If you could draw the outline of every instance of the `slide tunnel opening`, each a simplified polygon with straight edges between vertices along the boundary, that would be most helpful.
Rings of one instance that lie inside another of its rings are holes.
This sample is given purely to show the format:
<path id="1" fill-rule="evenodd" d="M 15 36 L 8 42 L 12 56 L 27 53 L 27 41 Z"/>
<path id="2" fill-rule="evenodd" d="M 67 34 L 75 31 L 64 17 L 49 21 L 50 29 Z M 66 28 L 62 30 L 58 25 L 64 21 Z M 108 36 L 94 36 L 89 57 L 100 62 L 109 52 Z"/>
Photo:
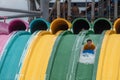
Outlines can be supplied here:
<path id="1" fill-rule="evenodd" d="M 78 19 L 74 21 L 73 22 L 73 27 L 72 25 L 73 29 L 73 33 L 76 34 L 78 34 L 80 31 L 85 30 L 89 30 L 90 26 L 89 22 L 87 20 L 83 19 Z"/>
<path id="2" fill-rule="evenodd" d="M 38 30 L 47 30 L 48 28 L 48 26 L 46 22 L 42 20 L 37 19 L 39 20 L 35 20 L 31 23 L 30 27 L 31 33 L 33 33 Z"/>
<path id="3" fill-rule="evenodd" d="M 117 34 L 120 34 L 120 18 L 116 20 L 115 21 L 113 27 L 114 27 Z"/>
<path id="4" fill-rule="evenodd" d="M 27 28 L 26 24 L 24 24 L 26 23 L 21 20 L 14 20 L 10 22 L 8 28 L 9 26 L 9 33 L 13 32 L 14 31 L 22 30 L 26 30 Z"/>
<path id="5" fill-rule="evenodd" d="M 116 33 L 119 34 L 120 34 L 120 23 L 116 28 Z"/>
<path id="6" fill-rule="evenodd" d="M 94 26 L 94 30 L 95 34 L 100 34 L 105 30 L 110 30 L 111 28 L 111 23 L 105 19 L 100 19 L 96 21 L 95 20 Z"/>
<path id="7" fill-rule="evenodd" d="M 62 31 L 67 30 L 68 30 L 69 26 L 70 28 L 70 24 L 67 20 L 60 18 L 59 18 L 55 20 L 51 23 L 51 30 L 53 34 L 55 34 L 59 31 L 64 30 Z"/>

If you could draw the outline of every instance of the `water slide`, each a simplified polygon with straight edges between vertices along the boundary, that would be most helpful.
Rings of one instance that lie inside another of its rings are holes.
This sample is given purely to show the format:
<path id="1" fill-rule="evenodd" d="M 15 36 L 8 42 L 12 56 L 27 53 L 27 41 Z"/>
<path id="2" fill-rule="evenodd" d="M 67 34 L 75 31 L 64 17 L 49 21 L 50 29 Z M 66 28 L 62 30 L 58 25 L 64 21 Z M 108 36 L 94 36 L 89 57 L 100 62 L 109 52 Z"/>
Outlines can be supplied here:
<path id="1" fill-rule="evenodd" d="M 8 24 L 4 22 L 0 22 L 0 56 L 1 56 L 3 48 L 6 43 L 8 39 L 11 34 L 9 36 L 8 33 Z"/>
<path id="2" fill-rule="evenodd" d="M 91 80 L 92 78 L 93 69 L 94 59 L 95 55 L 88 55 L 88 57 L 84 57 L 82 54 L 84 44 L 86 44 L 86 40 L 88 39 L 92 39 L 92 40 L 94 43 L 97 49 L 98 45 L 99 47 L 98 43 L 101 41 L 99 40 L 102 36 L 103 38 L 103 36 L 97 33 L 96 32 L 98 31 L 94 32 L 94 33 L 91 31 L 92 29 L 88 29 L 90 30 L 86 32 L 82 32 L 82 34 L 79 33 L 78 36 L 79 36 L 76 40 L 78 41 L 73 45 L 77 45 L 73 48 L 73 53 L 71 54 L 75 54 L 73 59 L 71 59 L 71 63 L 70 67 L 71 66 L 70 70 L 72 70 L 71 73 L 71 77 L 67 80 Z M 98 18 L 98 20 L 97 19 L 94 23 L 93 29 L 94 29 L 97 28 L 96 24 L 100 24 L 98 23 L 102 21 L 100 21 L 99 20 Z M 100 19 L 101 20 L 103 20 L 104 23 L 105 21 L 109 24 L 108 28 L 110 26 L 111 28 L 111 26 L 105 19 Z M 103 26 L 106 27 L 107 27 L 107 26 Z M 92 28 L 91 26 L 90 28 Z"/>
<path id="3" fill-rule="evenodd" d="M 107 20 L 103 18 L 99 19 L 96 20 L 91 27 L 91 25 L 87 20 L 83 19 L 78 19 L 73 22 L 73 27 L 72 29 L 73 33 L 70 31 L 63 31 L 66 30 L 70 27 L 70 25 L 66 20 L 59 18 L 57 19 L 51 23 L 51 26 L 49 31 L 38 31 L 42 29 L 45 30 L 47 29 L 46 24 L 46 23 L 41 22 L 42 27 L 43 26 L 45 25 L 46 26 L 41 28 L 37 23 L 41 23 L 38 20 L 34 22 L 36 24 L 31 24 L 30 30 L 33 34 L 31 37 L 31 34 L 25 31 L 21 31 L 17 32 L 13 35 L 5 48 L 3 52 L 3 55 L 0 62 L 0 80 L 5 80 L 9 79 L 14 80 L 14 79 L 27 80 L 34 80 L 32 79 L 39 80 L 115 80 L 119 79 L 119 54 L 120 52 L 118 48 L 120 47 L 119 39 L 120 35 L 119 36 L 120 31 L 119 22 L 120 20 L 117 20 L 114 25 L 117 25 L 112 29 L 115 31 L 110 31 L 104 32 L 102 31 L 111 29 L 111 23 Z M 93 40 L 93 41 L 96 46 L 96 55 L 95 64 L 91 63 L 85 63 L 83 59 L 82 61 L 81 55 L 81 51 L 82 53 L 83 46 L 89 38 Z M 13 29 L 9 30 L 10 33 L 17 30 L 12 27 Z M 21 47 L 15 47 L 19 45 Z M 24 30 L 23 28 L 19 30 Z M 21 70 L 19 74 L 19 72 L 20 68 Z M 111 53 L 115 53 L 114 55 Z M 85 25 L 82 24 L 84 23 Z M 99 44 L 102 43 L 104 44 Z"/>
<path id="4" fill-rule="evenodd" d="M 47 71 L 47 75 L 46 80 L 72 80 L 74 79 L 70 79 L 71 75 L 75 75 L 74 74 L 70 74 L 71 59 L 73 59 L 74 55 L 73 51 L 75 46 L 76 46 L 75 43 L 79 41 L 78 40 L 77 38 L 80 36 L 75 35 L 77 32 L 78 34 L 78 32 L 77 28 L 74 28 L 73 33 L 76 33 L 74 34 L 73 34 L 69 31 L 67 31 L 63 33 L 57 38 L 54 46 L 53 49 L 50 60 L 49 59 L 49 63 Z M 82 24 L 76 25 L 75 23 L 75 26 L 73 25 L 71 25 L 75 27 L 79 27 L 81 25 L 82 28 L 84 26 L 81 22 L 89 24 L 87 25 L 87 27 L 91 27 L 89 25 L 90 24 L 86 22 L 86 20 L 83 21 L 83 19 L 77 19 L 80 20 L 75 22 L 79 23 L 79 22 Z M 81 39 L 82 40 L 83 40 L 82 36 Z M 79 33 L 81 31 L 80 29 Z M 81 32 L 80 34 L 82 34 Z"/>
<path id="5" fill-rule="evenodd" d="M 66 79 L 71 80 L 90 80 L 92 79 L 93 67 L 94 64 L 92 63 L 93 64 L 84 63 L 84 60 L 83 62 L 79 61 L 81 57 L 80 53 L 82 49 L 82 47 L 87 39 L 89 39 L 89 38 L 93 40 L 93 41 L 96 46 L 96 47 L 100 45 L 101 44 L 98 44 L 102 37 L 105 37 L 100 34 L 102 32 L 97 33 L 96 31 L 96 34 L 92 34 L 94 33 L 90 31 L 85 32 L 79 33 L 78 38 L 76 38 L 76 43 L 75 41 L 72 49 L 74 51 L 70 51 L 72 52 L 71 54 L 73 54 L 71 58 L 69 63 L 71 64 L 68 66 L 72 68 L 69 68 L 69 70 L 66 76 L 68 77 L 64 78 L 66 77 L 62 78 L 62 80 Z M 106 22 L 106 26 L 105 24 L 104 27 L 110 27 L 107 29 L 109 29 L 111 28 L 111 24 L 107 21 L 109 20 L 103 19 L 99 19 L 95 21 L 94 26 L 94 30 L 96 27 L 97 29 L 96 24 L 102 24 L 100 23 L 101 21 L 104 25 L 104 22 Z M 76 26 L 77 25 L 73 25 L 73 27 L 78 27 L 78 25 Z M 79 21 L 79 18 L 77 22 L 77 19 L 75 22 L 79 23 L 80 24 L 78 21 Z M 72 31 L 75 31 L 75 28 L 73 28 L 74 30 Z M 60 76 L 58 80 L 61 79 Z M 105 29 L 101 30 L 101 31 L 105 31 L 103 30 Z M 54 78 L 50 79 L 52 80 Z M 89 24 L 88 22 L 87 24 Z M 70 55 L 70 53 L 68 54 Z M 56 72 L 58 72 L 57 70 Z M 65 73 L 65 70 L 64 71 Z"/>
<path id="6" fill-rule="evenodd" d="M 4 47 L 8 44 L 6 43 L 10 40 L 10 36 L 11 37 L 14 35 L 15 31 L 22 30 L 24 30 L 28 28 L 28 24 L 25 22 L 19 19 L 15 19 L 9 22 L 11 23 L 8 24 L 4 22 L 0 22 L 0 43 L 1 41 L 0 46 L 0 56 L 2 56 L 2 52 L 4 49 Z"/>
<path id="7" fill-rule="evenodd" d="M 0 22 L 0 35 L 3 34 L 8 34 L 8 23 L 2 22 Z"/>
<path id="8" fill-rule="evenodd" d="M 113 30 L 115 31 L 110 31 L 106 32 L 105 37 L 104 37 L 102 46 L 100 51 L 98 63 L 97 68 L 96 74 L 97 73 L 95 78 L 92 80 L 118 80 L 120 79 L 119 74 L 119 70 L 120 64 L 119 66 L 120 61 L 119 63 L 120 59 L 120 53 L 119 55 L 120 51 L 119 49 L 120 45 L 120 40 L 119 42 L 120 38 L 120 34 L 119 36 L 120 29 L 120 25 L 119 22 L 120 24 L 120 19 L 117 19 L 114 23 Z"/>
<path id="9" fill-rule="evenodd" d="M 9 38 L 13 35 L 14 35 L 15 32 L 8 34 L 4 34 L 0 35 L 0 57 L 1 57 L 3 52 L 1 52 L 5 49 L 4 48 L 7 44 L 7 43 L 10 39 Z"/>
<path id="10" fill-rule="evenodd" d="M 0 66 L 0 79 L 3 80 L 14 80 L 15 78 L 16 73 L 19 68 L 18 65 L 19 65 L 19 61 L 23 51 L 25 44 L 29 38 L 30 37 L 30 33 L 22 31 L 18 32 L 12 36 L 12 37 L 6 47 L 3 53 L 3 55 L 1 59 Z M 18 46 L 20 47 L 17 47 Z"/>
<path id="11" fill-rule="evenodd" d="M 0 80 L 13 80 L 18 78 L 19 74 L 17 74 L 19 71 L 21 66 L 20 65 L 20 61 L 23 57 L 24 59 L 23 53 L 24 51 L 27 47 L 28 46 L 30 45 L 26 43 L 30 42 L 28 43 L 30 43 L 31 39 L 30 41 L 29 38 L 34 36 L 35 34 L 34 32 L 32 36 L 30 35 L 32 34 L 26 31 L 17 31 L 11 38 L 8 43 L 7 46 L 6 45 L 4 52 L 3 50 L 3 55 L 0 62 Z M 13 27 L 11 25 L 11 28 L 14 28 L 9 30 L 11 31 L 10 32 L 15 30 L 15 31 L 19 29 L 22 30 L 26 29 L 26 26 L 23 27 L 21 24 L 21 26 L 19 26 L 20 24 L 17 26 L 17 22 L 14 23 L 12 23 Z M 37 26 L 37 23 L 33 24 L 35 23 L 33 23 L 30 25 L 35 24 L 31 27 L 33 28 L 31 29 L 35 29 L 33 27 L 35 27 L 34 25 L 36 24 Z M 15 27 L 16 24 L 16 28 L 17 27 L 21 27 L 23 28 L 19 28 L 15 29 L 14 25 Z M 41 26 L 39 23 L 39 27 Z M 38 29 L 36 28 L 36 30 L 40 30 Z"/>
<path id="12" fill-rule="evenodd" d="M 57 19 L 56 19 L 52 22 L 50 27 L 50 31 L 41 31 L 37 33 L 34 39 L 31 43 L 26 53 L 26 56 L 24 60 L 23 64 L 21 68 L 21 70 L 19 74 L 20 75 L 19 78 L 21 80 L 45 80 L 46 74 L 46 70 L 48 65 L 49 57 L 50 59 L 52 49 L 55 41 L 58 35 L 62 33 L 63 31 L 68 29 L 69 27 L 70 29 L 71 24 L 67 21 L 65 19 L 59 18 Z"/>

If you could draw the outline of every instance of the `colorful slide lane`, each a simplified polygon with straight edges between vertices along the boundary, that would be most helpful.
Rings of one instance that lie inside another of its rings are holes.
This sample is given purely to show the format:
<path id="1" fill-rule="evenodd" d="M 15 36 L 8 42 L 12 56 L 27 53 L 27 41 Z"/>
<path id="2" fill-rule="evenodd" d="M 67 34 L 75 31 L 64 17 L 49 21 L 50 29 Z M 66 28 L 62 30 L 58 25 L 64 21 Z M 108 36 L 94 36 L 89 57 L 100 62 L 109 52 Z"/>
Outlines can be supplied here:
<path id="1" fill-rule="evenodd" d="M 10 36 L 11 37 L 17 32 L 15 31 L 23 30 L 27 30 L 28 28 L 28 24 L 20 19 L 15 19 L 9 22 L 11 23 L 8 24 L 4 22 L 0 22 L 0 43 L 1 41 L 0 46 L 0 56 L 2 56 L 2 52 L 4 49 L 4 47 L 8 44 L 6 43 L 10 40 Z"/>
<path id="2" fill-rule="evenodd" d="M 91 80 L 92 79 L 93 67 L 94 62 L 93 61 L 92 59 L 94 59 L 96 53 L 93 54 L 95 55 L 89 55 L 89 57 L 87 57 L 88 60 L 92 61 L 93 62 L 91 62 L 84 60 L 84 57 L 85 56 L 80 55 L 80 58 L 83 58 L 83 59 L 79 59 L 79 60 L 76 71 L 76 79 L 74 80 Z M 97 48 L 99 41 L 99 40 L 101 36 L 100 35 L 96 35 L 95 34 L 86 36 L 88 38 L 83 41 L 85 41 L 90 38 L 91 39 L 92 39 L 96 47 Z M 83 49 L 80 50 L 82 50 L 80 54 L 82 54 Z M 90 57 L 91 57 L 91 58 L 90 59 Z M 86 58 L 85 58 L 85 59 L 86 59 Z"/>
<path id="3" fill-rule="evenodd" d="M 24 49 L 24 47 L 26 44 L 30 36 L 30 33 L 23 31 L 22 31 L 15 33 L 14 36 L 12 36 L 8 43 L 8 44 L 3 52 L 3 55 L 0 62 L 0 80 L 14 80 L 15 78 L 15 76 L 17 72 L 19 69 L 19 62 Z"/>
<path id="4" fill-rule="evenodd" d="M 9 34 L 8 31 L 8 23 L 2 22 L 0 22 L 0 35 L 3 34 Z"/>
<path id="5" fill-rule="evenodd" d="M 10 37 L 14 35 L 16 33 L 14 32 L 11 33 L 7 35 L 8 34 L 4 34 L 0 35 L 0 58 L 2 56 L 2 52 L 4 49 L 4 48 L 7 44 L 10 39 Z"/>
<path id="6" fill-rule="evenodd" d="M 110 35 L 107 45 L 105 53 L 104 51 L 100 53 L 105 54 L 104 60 L 102 68 L 101 72 L 102 70 L 101 80 L 119 80 L 119 70 L 120 64 L 119 66 L 120 62 L 120 49 L 119 51 L 120 44 L 120 40 L 119 42 L 120 38 L 120 35 L 116 34 L 111 34 L 113 35 Z M 97 80 L 99 79 L 98 77 Z M 114 40 L 114 44 L 113 42 Z"/>
<path id="7" fill-rule="evenodd" d="M 93 63 L 96 54 L 100 54 L 98 52 L 97 53 L 95 49 L 95 55 L 91 55 L 93 56 L 89 55 L 89 57 L 87 59 L 92 59 L 88 61 L 87 62 L 86 64 L 86 57 L 85 59 L 81 54 L 83 50 L 83 47 L 82 47 L 86 42 L 87 38 L 88 39 L 94 40 L 93 41 L 96 46 L 96 50 L 98 48 L 98 50 L 102 47 L 99 47 L 99 48 L 97 47 L 101 45 L 99 44 L 102 40 L 105 34 L 104 33 L 100 34 L 100 33 L 104 31 L 104 27 L 105 29 L 106 30 L 111 28 L 111 25 L 109 21 L 103 18 L 100 19 L 98 19 L 94 22 L 94 26 L 93 27 L 95 31 L 95 34 L 91 33 L 91 31 L 89 31 L 86 33 L 84 33 L 84 36 L 79 34 L 79 36 L 78 41 L 80 40 L 79 38 L 82 38 L 80 39 L 84 38 L 83 40 L 77 44 L 74 44 L 77 46 L 72 50 L 74 50 L 74 54 L 76 54 L 76 60 L 77 61 L 73 60 L 70 62 L 74 62 L 74 66 L 70 68 L 72 69 L 69 70 L 73 70 L 74 68 L 73 74 L 72 74 L 70 75 L 76 75 L 68 79 L 75 80 L 92 80 L 94 66 L 93 68 L 94 65 L 94 61 Z M 101 27 L 103 28 L 101 29 L 99 28 L 101 28 L 100 25 L 101 24 L 103 23 L 103 24 L 107 24 Z M 88 62 L 90 61 L 93 61 L 89 63 Z M 81 44 L 82 41 L 82 45 Z M 80 57 L 77 57 L 78 56 Z"/>
<path id="8" fill-rule="evenodd" d="M 120 51 L 119 49 L 120 45 L 120 37 L 119 33 L 120 29 L 119 25 L 120 19 L 118 19 L 114 24 L 113 28 L 115 29 L 116 33 L 116 35 L 114 31 L 110 31 L 106 32 L 103 42 L 100 53 L 99 58 L 97 70 L 96 80 L 118 80 L 120 79 L 119 74 L 119 70 L 120 64 L 119 66 L 120 61 L 119 63 L 120 59 L 120 53 L 119 55 Z M 95 80 L 94 78 L 93 80 Z"/>

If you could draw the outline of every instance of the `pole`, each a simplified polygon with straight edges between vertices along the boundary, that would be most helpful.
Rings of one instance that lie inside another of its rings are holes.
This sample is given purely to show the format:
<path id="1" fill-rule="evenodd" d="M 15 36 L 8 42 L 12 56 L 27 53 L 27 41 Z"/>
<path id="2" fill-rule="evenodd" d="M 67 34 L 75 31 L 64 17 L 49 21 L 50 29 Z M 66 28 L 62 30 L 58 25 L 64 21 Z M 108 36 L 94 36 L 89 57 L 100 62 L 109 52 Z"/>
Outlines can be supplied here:
<path id="1" fill-rule="evenodd" d="M 60 16 L 60 0 L 57 0 L 57 18 L 61 17 Z"/>
<path id="2" fill-rule="evenodd" d="M 71 0 L 68 0 L 68 14 L 66 15 L 68 15 L 67 19 L 70 20 L 71 20 Z"/>
<path id="3" fill-rule="evenodd" d="M 87 0 L 86 1 L 86 9 L 85 14 L 87 19 Z"/>
<path id="4" fill-rule="evenodd" d="M 114 18 L 115 20 L 118 16 L 118 0 L 114 0 Z"/>
<path id="5" fill-rule="evenodd" d="M 92 4 L 91 13 L 91 19 L 93 22 L 95 18 L 94 14 L 95 15 L 94 11 L 95 13 L 94 8 L 95 10 L 95 0 L 92 0 Z"/>
<path id="6" fill-rule="evenodd" d="M 47 20 L 49 16 L 49 0 L 40 0 L 41 11 L 42 13 L 42 18 L 46 19 Z"/>
<path id="7" fill-rule="evenodd" d="M 110 21 L 111 19 L 111 5 L 110 0 L 108 0 L 107 4 L 108 10 L 107 14 L 108 12 L 108 17 Z"/>

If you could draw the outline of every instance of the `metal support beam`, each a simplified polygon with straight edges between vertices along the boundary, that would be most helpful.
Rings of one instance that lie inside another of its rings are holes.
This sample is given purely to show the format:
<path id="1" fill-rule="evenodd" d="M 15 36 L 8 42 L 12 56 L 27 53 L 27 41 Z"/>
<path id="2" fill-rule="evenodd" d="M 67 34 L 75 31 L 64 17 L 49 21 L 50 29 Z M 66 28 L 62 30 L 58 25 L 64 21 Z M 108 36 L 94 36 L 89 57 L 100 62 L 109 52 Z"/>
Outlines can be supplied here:
<path id="1" fill-rule="evenodd" d="M 49 14 L 49 0 L 40 0 L 41 11 L 42 13 L 42 18 L 46 19 L 47 20 L 48 20 Z"/>
<path id="2" fill-rule="evenodd" d="M 95 18 L 95 0 L 92 0 L 92 4 L 91 13 L 91 20 L 93 21 Z"/>
<path id="3" fill-rule="evenodd" d="M 22 13 L 35 14 L 41 14 L 41 12 L 35 11 L 29 11 L 17 9 L 5 8 L 0 7 L 0 11 L 4 11 L 11 12 Z"/>
<path id="4" fill-rule="evenodd" d="M 20 14 L 18 15 L 5 16 L 6 19 L 16 18 L 25 17 L 36 17 L 34 16 L 39 17 L 39 14 Z M 2 17 L 0 17 L 0 20 L 5 19 Z"/>

